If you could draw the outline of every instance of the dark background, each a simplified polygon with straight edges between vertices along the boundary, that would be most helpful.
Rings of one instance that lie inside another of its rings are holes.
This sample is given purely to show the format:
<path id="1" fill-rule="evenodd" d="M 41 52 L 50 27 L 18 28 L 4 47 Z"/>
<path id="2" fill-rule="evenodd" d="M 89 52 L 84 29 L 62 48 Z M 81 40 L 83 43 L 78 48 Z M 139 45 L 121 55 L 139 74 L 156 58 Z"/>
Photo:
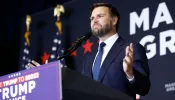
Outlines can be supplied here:
<path id="1" fill-rule="evenodd" d="M 175 75 L 174 71 L 175 69 L 174 65 L 175 65 L 174 59 L 175 55 L 175 51 L 171 52 L 168 48 L 166 51 L 166 55 L 161 56 L 159 47 L 162 45 L 159 40 L 161 32 L 165 32 L 169 30 L 175 31 L 175 23 L 167 24 L 165 22 L 161 22 L 157 28 L 152 28 L 152 26 L 158 7 L 161 3 L 165 3 L 167 6 L 173 20 L 174 21 L 175 16 L 175 12 L 174 7 L 175 1 L 173 0 L 126 0 L 103 0 L 114 5 L 119 11 L 121 15 L 120 26 L 118 34 L 124 37 L 124 38 L 139 42 L 143 38 L 148 35 L 155 36 L 155 40 L 151 43 L 147 43 L 145 46 L 146 49 L 150 44 L 156 43 L 156 54 L 153 58 L 149 59 L 150 71 L 151 88 L 149 94 L 140 100 L 174 100 L 175 90 L 171 91 L 167 91 L 167 89 L 175 89 L 174 82 L 175 84 Z M 21 20 L 25 18 L 27 13 L 28 14 L 32 15 L 32 25 L 31 30 L 33 37 L 31 35 L 31 41 L 33 41 L 29 57 L 32 57 L 29 59 L 37 59 L 41 57 L 45 52 L 49 52 L 53 44 L 51 44 L 54 36 L 56 32 L 55 21 L 55 17 L 53 17 L 53 9 L 48 9 L 54 7 L 58 4 L 62 4 L 71 0 L 64 1 L 57 0 L 53 1 L 29 0 L 31 1 L 22 0 L 17 2 L 8 0 L 1 3 L 0 10 L 1 29 L 0 43 L 0 58 L 1 56 L 0 64 L 1 62 L 0 71 L 0 75 L 2 75 L 18 71 L 19 66 L 18 65 L 19 59 L 20 49 L 24 49 L 19 44 L 25 42 L 20 40 L 20 33 L 23 37 L 25 30 L 21 27 Z M 63 35 L 65 38 L 63 42 L 68 48 L 72 42 L 74 42 L 77 37 L 79 37 L 88 31 L 89 31 L 89 6 L 93 3 L 99 0 L 72 0 L 76 2 L 67 3 L 63 6 L 68 10 L 65 12 L 70 12 L 69 16 L 62 16 L 63 28 Z M 144 8 L 149 8 L 149 15 L 150 29 L 146 31 L 143 31 L 143 27 L 136 29 L 136 35 L 129 35 L 130 23 L 130 13 L 135 12 L 140 15 L 140 14 Z M 81 68 L 81 62 L 86 54 L 84 54 L 84 48 L 80 47 L 77 51 L 77 57 L 72 56 L 70 57 L 74 58 L 73 64 L 67 66 L 69 67 L 76 66 L 75 70 Z M 96 47 L 98 43 L 97 41 L 90 39 L 91 42 L 93 42 L 92 53 Z M 41 22 L 45 24 L 39 30 L 36 26 Z M 40 50 L 36 49 L 37 45 L 42 47 Z M 167 42 L 168 41 L 173 38 L 167 38 Z M 42 12 L 43 13 L 35 14 L 33 13 Z M 51 45 L 48 46 L 49 42 Z M 23 29 L 23 32 L 20 30 Z M 38 37 L 42 36 L 43 38 Z M 86 53 L 90 54 L 91 52 Z M 22 25 L 24 27 L 26 25 Z M 69 45 L 66 44 L 69 43 Z M 146 51 L 149 52 L 149 50 Z"/>
<path id="2" fill-rule="evenodd" d="M 14 72 L 18 71 L 18 66 L 17 68 L 19 52 L 20 48 L 20 23 L 21 19 L 25 17 L 27 14 L 31 14 L 45 10 L 49 8 L 54 7 L 58 4 L 63 4 L 74 0 L 1 0 L 0 7 L 0 59 L 1 57 L 0 64 L 0 76 Z"/>
<path id="3" fill-rule="evenodd" d="M 166 55 L 160 55 L 161 48 L 160 47 L 165 44 L 161 44 L 160 40 L 161 40 L 160 35 L 162 32 L 164 36 L 168 34 L 174 35 L 175 31 L 175 23 L 168 24 L 164 21 L 159 23 L 159 26 L 156 28 L 152 28 L 154 21 L 156 15 L 158 11 L 165 9 L 165 4 L 169 12 L 171 17 L 174 22 L 175 15 L 174 4 L 175 4 L 174 0 L 133 0 L 103 0 L 113 5 L 117 8 L 120 13 L 121 18 L 120 22 L 120 26 L 118 34 L 125 38 L 135 42 L 139 42 L 142 39 L 147 36 L 151 36 L 156 37 L 152 43 L 148 42 L 144 46 L 147 52 L 150 52 L 148 46 L 155 44 L 156 51 L 155 55 L 151 58 L 149 60 L 151 87 L 150 91 L 147 96 L 141 97 L 141 100 L 174 100 L 175 90 L 167 91 L 169 89 L 175 89 L 175 80 L 174 76 L 175 76 L 174 72 L 175 68 L 174 66 L 175 64 L 174 60 L 175 54 L 175 50 L 171 51 L 166 47 Z M 63 34 L 62 45 L 66 47 L 70 47 L 70 44 L 74 42 L 76 38 L 81 36 L 90 30 L 89 8 L 93 3 L 99 0 L 74 0 L 76 1 L 64 4 L 65 12 L 61 18 L 63 25 Z M 53 15 L 53 9 L 48 9 L 37 14 L 33 14 L 32 17 L 31 34 L 32 32 L 31 38 L 31 42 L 29 58 L 34 59 L 39 61 L 45 52 L 50 53 L 52 46 L 52 42 L 56 32 L 55 22 L 55 18 Z M 139 28 L 136 28 L 136 34 L 130 36 L 130 21 L 135 18 L 130 18 L 130 13 L 136 12 L 139 16 L 144 8 L 149 8 L 149 14 L 144 18 L 149 17 L 149 22 L 150 28 L 146 31 L 143 30 L 143 26 Z M 80 71 L 82 67 L 83 58 L 94 52 L 98 45 L 98 41 L 92 38 L 88 39 L 94 45 L 91 47 L 92 51 L 90 52 L 84 53 L 85 49 L 82 47 L 87 43 L 83 43 L 76 51 L 76 56 L 71 56 L 72 59 L 66 61 L 73 61 L 70 63 L 66 63 L 69 68 L 77 69 L 75 71 Z M 171 37 L 161 37 L 168 41 L 172 40 L 175 44 L 175 39 Z M 164 8 L 162 9 L 158 8 L 164 3 Z M 44 24 L 38 29 L 39 23 Z M 162 17 L 168 15 L 164 14 L 161 14 Z M 171 45 L 172 48 L 175 48 L 175 45 Z M 171 30 L 173 32 L 168 32 Z M 22 33 L 24 34 L 25 30 Z"/>

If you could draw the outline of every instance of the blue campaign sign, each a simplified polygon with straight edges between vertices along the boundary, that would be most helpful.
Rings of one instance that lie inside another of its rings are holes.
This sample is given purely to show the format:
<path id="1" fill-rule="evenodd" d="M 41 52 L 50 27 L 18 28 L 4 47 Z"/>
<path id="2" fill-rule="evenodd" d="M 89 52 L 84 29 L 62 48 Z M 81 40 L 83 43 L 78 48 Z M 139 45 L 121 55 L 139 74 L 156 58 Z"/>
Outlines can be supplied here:
<path id="1" fill-rule="evenodd" d="M 10 74 L 0 77 L 0 99 L 3 100 L 61 100 L 62 96 L 61 73 L 61 69 L 59 66 L 59 61 L 55 61 L 38 67 L 26 70 L 25 70 Z"/>

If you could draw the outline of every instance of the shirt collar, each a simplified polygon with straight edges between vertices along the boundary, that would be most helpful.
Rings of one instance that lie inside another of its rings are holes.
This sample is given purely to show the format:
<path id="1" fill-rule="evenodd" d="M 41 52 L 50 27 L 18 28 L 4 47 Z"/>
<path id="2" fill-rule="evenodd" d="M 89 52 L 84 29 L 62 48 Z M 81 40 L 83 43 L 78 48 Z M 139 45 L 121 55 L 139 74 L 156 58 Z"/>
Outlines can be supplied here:
<path id="1" fill-rule="evenodd" d="M 112 46 L 119 37 L 118 33 L 115 34 L 111 36 L 107 39 L 103 42 L 107 45 L 105 46 Z M 99 43 L 100 44 L 102 41 L 99 42 Z"/>

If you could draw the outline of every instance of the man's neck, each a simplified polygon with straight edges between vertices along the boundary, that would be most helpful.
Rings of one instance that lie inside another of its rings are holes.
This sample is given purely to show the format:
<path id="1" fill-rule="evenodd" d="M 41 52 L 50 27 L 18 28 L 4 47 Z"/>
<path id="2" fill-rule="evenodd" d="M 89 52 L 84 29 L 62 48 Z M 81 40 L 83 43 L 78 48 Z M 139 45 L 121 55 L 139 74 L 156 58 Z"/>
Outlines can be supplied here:
<path id="1" fill-rule="evenodd" d="M 99 37 L 100 41 L 104 41 L 113 35 L 117 33 L 115 32 L 110 32 L 105 35 L 101 37 Z"/>

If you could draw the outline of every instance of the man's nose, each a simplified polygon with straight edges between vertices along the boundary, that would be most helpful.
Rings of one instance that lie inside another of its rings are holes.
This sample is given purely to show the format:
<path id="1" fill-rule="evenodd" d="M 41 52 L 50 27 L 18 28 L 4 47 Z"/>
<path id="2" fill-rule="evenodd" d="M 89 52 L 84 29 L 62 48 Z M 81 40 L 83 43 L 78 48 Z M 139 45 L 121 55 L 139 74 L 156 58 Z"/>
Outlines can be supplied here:
<path id="1" fill-rule="evenodd" d="M 97 17 L 95 18 L 94 19 L 94 23 L 98 23 L 98 21 Z"/>

